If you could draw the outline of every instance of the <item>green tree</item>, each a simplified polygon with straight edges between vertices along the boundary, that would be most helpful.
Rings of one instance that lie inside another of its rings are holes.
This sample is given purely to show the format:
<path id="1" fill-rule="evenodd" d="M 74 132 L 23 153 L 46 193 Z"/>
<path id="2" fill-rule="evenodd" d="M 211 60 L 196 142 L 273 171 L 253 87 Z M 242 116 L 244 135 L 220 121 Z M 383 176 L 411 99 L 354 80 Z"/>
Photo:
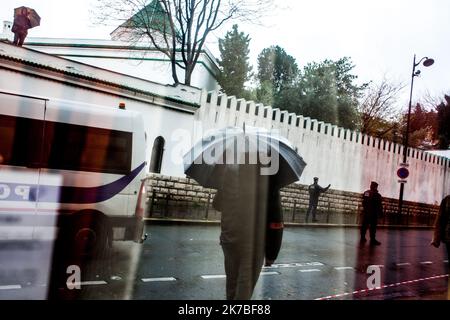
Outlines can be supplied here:
<path id="1" fill-rule="evenodd" d="M 298 67 L 295 58 L 287 54 L 284 49 L 278 46 L 272 46 L 262 50 L 258 57 L 258 66 L 257 79 L 260 85 L 261 93 L 265 94 L 269 91 L 272 92 L 272 105 L 276 107 L 277 101 L 283 89 L 291 87 L 295 82 L 298 76 Z M 258 95 L 258 99 L 263 102 L 262 96 Z M 270 90 L 267 86 L 271 86 Z"/>
<path id="2" fill-rule="evenodd" d="M 231 32 L 230 30 L 223 39 L 219 39 L 219 49 L 221 57 L 219 64 L 221 70 L 218 76 L 218 81 L 225 93 L 239 97 L 246 97 L 248 95 L 244 87 L 246 81 L 250 80 L 251 67 L 249 63 L 249 51 L 250 36 L 238 31 L 238 25 L 234 24 Z"/>
<path id="3" fill-rule="evenodd" d="M 355 129 L 359 126 L 358 100 L 368 84 L 359 85 L 355 84 L 357 76 L 351 73 L 354 67 L 349 57 L 345 57 L 336 61 L 328 60 L 318 63 L 315 62 L 307 64 L 304 68 L 299 82 L 297 86 L 300 91 L 297 112 L 303 115 L 351 129 Z"/>
<path id="4" fill-rule="evenodd" d="M 268 81 L 262 81 L 256 91 L 256 98 L 258 102 L 263 104 L 265 105 L 269 105 L 275 107 L 274 104 L 274 95 L 272 82 Z"/>
<path id="5" fill-rule="evenodd" d="M 434 110 L 428 110 L 418 103 L 411 109 L 410 119 L 410 123 L 408 141 L 408 145 L 412 147 L 424 149 L 432 149 L 437 143 L 437 123 L 438 125 L 437 112 Z M 406 133 L 407 119 L 407 113 L 404 113 L 402 121 L 402 132 Z"/>
<path id="6" fill-rule="evenodd" d="M 277 108 L 291 112 L 299 114 L 301 99 L 301 92 L 296 84 L 291 86 L 283 89 L 276 97 L 276 101 L 272 105 Z"/>

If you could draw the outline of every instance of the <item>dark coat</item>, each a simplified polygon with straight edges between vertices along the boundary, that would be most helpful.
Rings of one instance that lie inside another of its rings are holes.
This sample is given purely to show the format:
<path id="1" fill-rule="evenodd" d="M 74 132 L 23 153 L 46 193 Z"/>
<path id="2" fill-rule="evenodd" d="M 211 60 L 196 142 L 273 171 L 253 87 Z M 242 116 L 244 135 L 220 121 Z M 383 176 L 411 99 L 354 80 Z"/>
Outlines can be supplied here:
<path id="1" fill-rule="evenodd" d="M 279 189 L 272 191 L 268 199 L 269 203 L 268 218 L 267 225 L 265 251 L 265 256 L 267 260 L 275 260 L 277 257 L 281 247 L 284 226 L 282 209 L 281 204 L 281 198 L 280 194 Z"/>
<path id="2" fill-rule="evenodd" d="M 441 202 L 438 215 L 436 219 L 434 233 L 434 237 L 437 241 L 441 241 L 445 243 L 450 243 L 450 195 L 447 195 Z"/>
<path id="3" fill-rule="evenodd" d="M 362 206 L 363 204 L 363 213 L 365 217 L 375 219 L 379 217 L 383 214 L 382 197 L 377 190 L 368 190 L 364 192 Z"/>
<path id="4" fill-rule="evenodd" d="M 328 186 L 324 188 L 319 185 L 316 183 L 309 185 L 308 189 L 310 197 L 310 202 L 314 202 L 317 203 L 319 198 L 320 194 L 325 192 L 331 187 L 329 186 Z"/>
<path id="5" fill-rule="evenodd" d="M 17 15 L 14 20 L 14 22 L 11 30 L 13 31 L 11 32 L 17 33 L 15 32 L 27 33 L 27 30 L 31 28 L 30 20 L 24 15 Z"/>
<path id="6" fill-rule="evenodd" d="M 279 189 L 273 185 L 270 176 L 260 176 L 259 167 L 255 165 L 238 165 L 234 167 L 230 166 L 225 174 L 225 179 L 222 187 L 218 190 L 213 202 L 213 207 L 222 213 L 221 218 L 221 231 L 220 240 L 221 244 L 241 244 L 238 246 L 247 252 L 255 250 L 260 253 L 266 255 L 266 259 L 275 260 L 280 250 L 283 230 L 283 221 Z"/>

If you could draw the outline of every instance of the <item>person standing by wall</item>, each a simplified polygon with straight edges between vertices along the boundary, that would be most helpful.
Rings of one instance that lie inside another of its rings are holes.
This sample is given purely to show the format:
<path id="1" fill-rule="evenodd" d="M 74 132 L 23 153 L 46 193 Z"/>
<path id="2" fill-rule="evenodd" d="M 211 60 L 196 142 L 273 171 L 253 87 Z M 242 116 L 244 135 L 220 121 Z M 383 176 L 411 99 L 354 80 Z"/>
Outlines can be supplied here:
<path id="1" fill-rule="evenodd" d="M 331 184 L 330 184 L 325 188 L 321 187 L 318 183 L 319 178 L 318 177 L 314 177 L 314 183 L 309 186 L 308 189 L 310 197 L 309 198 L 309 206 L 306 214 L 305 221 L 306 222 L 308 222 L 309 215 L 312 214 L 312 222 L 317 222 L 316 215 L 317 207 L 320 194 L 325 192 L 330 188 Z"/>
<path id="2" fill-rule="evenodd" d="M 370 238 L 370 245 L 378 245 L 382 244 L 376 239 L 376 230 L 378 217 L 379 217 L 383 214 L 382 197 L 378 191 L 378 183 L 373 181 L 372 181 L 370 185 L 370 189 L 364 192 L 363 197 L 363 216 L 361 228 L 361 234 L 360 243 L 363 244 L 367 241 L 365 236 L 366 234 L 367 228 L 369 228 Z"/>

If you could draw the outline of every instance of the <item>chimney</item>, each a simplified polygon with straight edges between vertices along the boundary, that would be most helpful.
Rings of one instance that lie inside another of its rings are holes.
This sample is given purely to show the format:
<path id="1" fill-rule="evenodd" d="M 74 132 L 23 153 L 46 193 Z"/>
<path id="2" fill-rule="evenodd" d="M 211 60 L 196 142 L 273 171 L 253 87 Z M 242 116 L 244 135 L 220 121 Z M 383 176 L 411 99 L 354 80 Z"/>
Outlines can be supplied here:
<path id="1" fill-rule="evenodd" d="M 14 36 L 12 31 L 11 30 L 13 23 L 10 21 L 3 21 L 3 31 L 1 35 L 0 33 L 0 39 L 7 39 L 11 41 L 13 41 Z"/>

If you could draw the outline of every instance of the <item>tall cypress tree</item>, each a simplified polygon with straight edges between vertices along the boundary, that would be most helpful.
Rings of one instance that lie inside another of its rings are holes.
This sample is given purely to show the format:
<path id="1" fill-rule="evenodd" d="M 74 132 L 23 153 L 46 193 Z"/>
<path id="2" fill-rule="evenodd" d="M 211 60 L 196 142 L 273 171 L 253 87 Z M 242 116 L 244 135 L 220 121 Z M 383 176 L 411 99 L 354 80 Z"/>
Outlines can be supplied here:
<path id="1" fill-rule="evenodd" d="M 276 108 L 285 109 L 292 109 L 290 105 L 292 90 L 291 90 L 295 83 L 299 73 L 297 64 L 295 58 L 286 53 L 284 49 L 278 46 L 272 46 L 262 50 L 258 57 L 258 68 L 257 79 L 259 83 L 259 87 L 256 91 L 258 101 Z"/>
<path id="2" fill-rule="evenodd" d="M 277 45 L 262 50 L 258 57 L 258 79 L 261 84 L 268 81 L 272 84 L 273 90 L 276 94 L 280 93 L 283 89 L 291 87 L 295 82 L 298 75 L 298 67 L 295 58 L 286 53 L 284 49 Z"/>
<path id="3" fill-rule="evenodd" d="M 250 39 L 248 35 L 238 31 L 238 25 L 234 24 L 232 30 L 227 33 L 223 39 L 219 39 L 219 47 L 221 58 L 219 65 L 221 70 L 217 80 L 225 93 L 229 95 L 234 95 L 238 97 L 245 97 L 245 82 L 250 79 L 251 67 L 249 63 L 249 45 Z"/>

